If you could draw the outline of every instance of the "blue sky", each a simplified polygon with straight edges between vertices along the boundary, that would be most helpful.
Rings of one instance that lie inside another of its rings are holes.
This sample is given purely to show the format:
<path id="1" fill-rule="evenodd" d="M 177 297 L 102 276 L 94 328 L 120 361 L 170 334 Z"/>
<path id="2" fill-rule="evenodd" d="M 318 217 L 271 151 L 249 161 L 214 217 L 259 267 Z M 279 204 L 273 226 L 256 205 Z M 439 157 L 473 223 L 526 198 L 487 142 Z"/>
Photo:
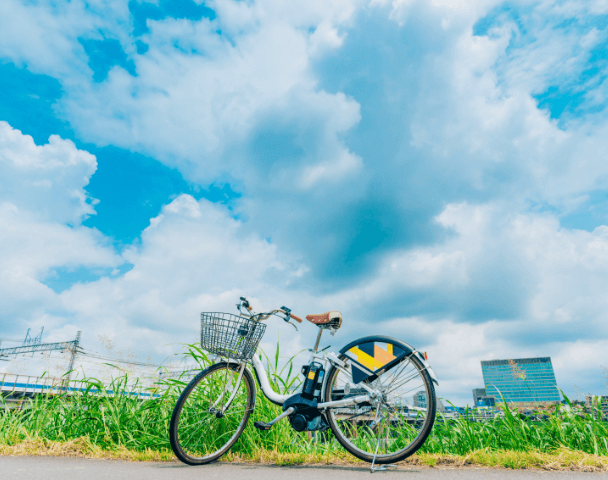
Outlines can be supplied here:
<path id="1" fill-rule="evenodd" d="M 605 393 L 608 342 L 606 289 L 608 285 L 608 144 L 608 9 L 603 1 L 568 1 L 334 0 L 320 3 L 264 1 L 79 0 L 52 2 L 5 0 L 0 7 L 0 262 L 0 336 L 13 337 L 44 326 L 49 339 L 71 338 L 79 328 L 91 348 L 110 337 L 122 350 L 159 361 L 196 336 L 199 311 L 231 311 L 239 295 L 251 296 L 260 309 L 286 304 L 299 314 L 338 309 L 346 316 L 339 340 L 345 343 L 363 334 L 386 332 L 428 351 L 442 383 L 440 394 L 463 403 L 481 383 L 480 359 L 552 356 L 558 382 L 565 392 Z M 302 328 L 296 337 L 279 325 L 286 351 L 296 351 L 312 340 L 313 328 Z"/>

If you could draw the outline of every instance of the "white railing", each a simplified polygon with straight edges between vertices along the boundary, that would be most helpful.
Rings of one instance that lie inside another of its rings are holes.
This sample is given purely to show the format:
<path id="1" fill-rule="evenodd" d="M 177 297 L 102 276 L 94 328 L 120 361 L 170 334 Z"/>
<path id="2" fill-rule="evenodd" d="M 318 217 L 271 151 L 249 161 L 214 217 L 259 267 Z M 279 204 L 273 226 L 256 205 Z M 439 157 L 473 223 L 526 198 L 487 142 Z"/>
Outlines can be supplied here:
<path id="1" fill-rule="evenodd" d="M 86 384 L 76 381 L 70 381 L 69 388 L 67 385 L 67 380 L 49 377 L 44 377 L 10 374 L 0 374 L 0 390 L 4 395 L 13 393 L 34 394 L 56 394 L 67 391 L 81 390 L 86 389 Z"/>
<path id="2" fill-rule="evenodd" d="M 81 381 L 73 380 L 69 381 L 69 386 L 66 379 L 47 377 L 42 377 L 12 374 L 0 374 L 0 394 L 4 397 L 10 396 L 14 394 L 28 395 L 47 394 L 52 395 L 64 393 L 70 394 L 86 391 L 90 384 Z M 144 390 L 145 389 L 136 387 L 131 391 L 121 391 L 120 394 L 131 395 L 141 398 L 147 398 L 157 396 Z M 93 387 L 90 391 L 92 393 L 97 393 L 97 389 Z M 112 395 L 117 393 L 107 389 L 107 393 Z"/>

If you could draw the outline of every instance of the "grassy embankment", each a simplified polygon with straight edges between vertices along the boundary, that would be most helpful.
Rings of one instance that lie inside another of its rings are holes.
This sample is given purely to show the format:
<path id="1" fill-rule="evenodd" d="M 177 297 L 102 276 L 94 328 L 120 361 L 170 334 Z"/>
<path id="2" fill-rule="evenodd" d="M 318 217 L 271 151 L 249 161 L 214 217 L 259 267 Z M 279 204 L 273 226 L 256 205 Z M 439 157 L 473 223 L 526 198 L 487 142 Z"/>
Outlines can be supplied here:
<path id="1" fill-rule="evenodd" d="M 63 455 L 140 460 L 173 460 L 167 433 L 173 406 L 185 383 L 173 380 L 167 381 L 155 399 L 142 401 L 127 395 L 114 395 L 108 392 L 131 390 L 128 377 L 119 377 L 106 387 L 94 379 L 89 379 L 90 390 L 81 395 L 48 397 L 38 396 L 22 410 L 0 412 L 0 455 Z M 593 470 L 608 471 L 608 424 L 567 405 L 558 408 L 546 421 L 532 424 L 506 408 L 505 417 L 483 423 L 470 422 L 463 418 L 450 422 L 437 421 L 431 435 L 418 453 L 403 463 L 412 465 L 447 466 L 480 465 L 513 468 L 531 468 Z M 261 432 L 253 427 L 253 421 L 274 418 L 280 410 L 258 394 L 256 408 L 242 436 L 223 460 L 289 464 L 316 463 L 355 463 L 359 462 L 334 442 L 321 443 L 309 439 L 307 435 L 293 431 L 287 422 L 279 422 L 271 431 Z M 269 365 L 276 389 L 283 390 L 293 381 L 291 364 L 278 373 L 278 355 Z M 203 366 L 207 361 L 204 353 L 194 346 L 189 346 L 189 354 Z"/>

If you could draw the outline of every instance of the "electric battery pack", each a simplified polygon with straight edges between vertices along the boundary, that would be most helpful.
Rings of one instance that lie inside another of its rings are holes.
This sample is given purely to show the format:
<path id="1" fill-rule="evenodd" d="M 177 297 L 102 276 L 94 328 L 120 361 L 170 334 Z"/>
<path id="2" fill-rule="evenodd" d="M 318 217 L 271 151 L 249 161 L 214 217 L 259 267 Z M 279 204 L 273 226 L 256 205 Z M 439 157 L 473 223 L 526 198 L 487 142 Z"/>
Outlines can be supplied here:
<path id="1" fill-rule="evenodd" d="M 305 379 L 301 395 L 305 398 L 309 399 L 318 398 L 320 397 L 322 383 L 324 375 L 323 365 L 317 362 L 313 362 L 308 367 L 305 374 Z"/>

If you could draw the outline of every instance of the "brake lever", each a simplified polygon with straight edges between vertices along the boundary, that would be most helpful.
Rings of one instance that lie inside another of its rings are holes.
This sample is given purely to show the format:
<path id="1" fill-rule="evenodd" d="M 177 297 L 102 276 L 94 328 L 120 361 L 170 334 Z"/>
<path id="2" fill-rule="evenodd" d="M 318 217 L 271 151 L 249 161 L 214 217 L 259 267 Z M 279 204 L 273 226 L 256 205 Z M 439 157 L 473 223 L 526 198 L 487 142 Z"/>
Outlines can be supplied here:
<path id="1" fill-rule="evenodd" d="M 241 305 L 243 305 L 247 310 L 251 311 L 252 309 L 248 300 L 244 297 L 240 297 Z"/>
<path id="2" fill-rule="evenodd" d="M 296 330 L 297 332 L 298 330 L 297 326 L 290 321 L 288 320 L 286 320 L 288 324 L 289 324 L 295 328 Z"/>

